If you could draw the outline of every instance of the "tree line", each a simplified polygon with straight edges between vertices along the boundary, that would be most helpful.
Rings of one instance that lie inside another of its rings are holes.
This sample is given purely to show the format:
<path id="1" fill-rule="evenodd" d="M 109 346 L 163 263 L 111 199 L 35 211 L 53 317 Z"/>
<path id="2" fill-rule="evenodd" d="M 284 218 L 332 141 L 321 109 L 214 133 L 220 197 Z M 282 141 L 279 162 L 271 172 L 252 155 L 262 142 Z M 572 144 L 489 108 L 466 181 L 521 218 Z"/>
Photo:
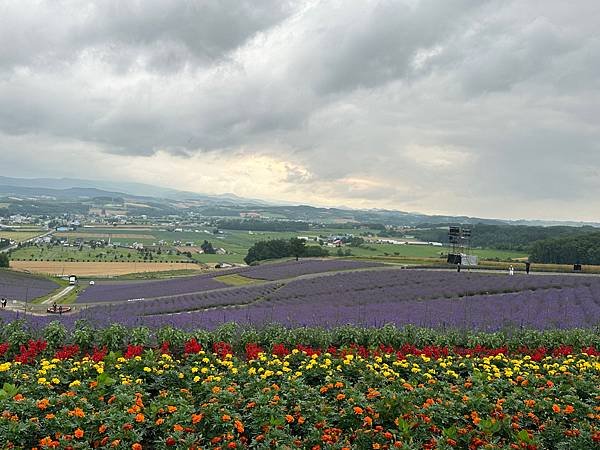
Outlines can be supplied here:
<path id="1" fill-rule="evenodd" d="M 471 246 L 508 250 L 530 252 L 537 241 L 552 239 L 582 236 L 599 230 L 590 226 L 579 227 L 563 226 L 552 226 L 548 227 L 519 225 L 492 225 L 479 223 L 471 225 L 472 233 Z M 433 225 L 428 229 L 411 230 L 409 233 L 424 241 L 448 242 L 448 226 L 458 224 L 447 224 L 442 226 L 438 225 Z"/>
<path id="2" fill-rule="evenodd" d="M 288 257 L 296 257 L 297 260 L 300 257 L 320 257 L 329 256 L 328 250 L 318 246 L 306 246 L 306 241 L 301 239 L 294 238 L 290 239 L 276 239 L 256 242 L 253 246 L 249 248 L 247 255 L 243 260 L 248 264 L 259 261 L 271 259 L 276 259 Z"/>
<path id="3" fill-rule="evenodd" d="M 582 235 L 542 240 L 534 243 L 531 248 L 530 255 L 531 262 L 562 264 L 588 264 L 593 265 L 600 264 L 600 232 L 595 232 Z"/>
<path id="4" fill-rule="evenodd" d="M 298 221 L 269 221 L 254 219 L 234 220 L 224 219 L 218 221 L 217 224 L 218 228 L 229 230 L 258 231 L 271 231 L 275 232 L 294 231 L 304 231 L 309 230 L 309 223 Z"/>

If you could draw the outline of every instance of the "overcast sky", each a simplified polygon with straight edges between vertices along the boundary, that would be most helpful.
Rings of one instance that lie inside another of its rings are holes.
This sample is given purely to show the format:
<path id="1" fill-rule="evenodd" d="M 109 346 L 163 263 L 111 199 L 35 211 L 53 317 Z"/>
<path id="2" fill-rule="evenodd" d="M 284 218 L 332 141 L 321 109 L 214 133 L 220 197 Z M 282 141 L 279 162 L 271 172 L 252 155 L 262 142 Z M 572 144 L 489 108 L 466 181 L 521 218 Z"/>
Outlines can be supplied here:
<path id="1" fill-rule="evenodd" d="M 0 0 L 0 175 L 115 179 L 142 182 L 205 193 L 234 193 L 241 196 L 322 205 L 397 209 L 430 213 L 468 214 L 486 217 L 600 220 L 600 1 L 383 0 L 379 1 L 189 0 L 40 1 Z"/>

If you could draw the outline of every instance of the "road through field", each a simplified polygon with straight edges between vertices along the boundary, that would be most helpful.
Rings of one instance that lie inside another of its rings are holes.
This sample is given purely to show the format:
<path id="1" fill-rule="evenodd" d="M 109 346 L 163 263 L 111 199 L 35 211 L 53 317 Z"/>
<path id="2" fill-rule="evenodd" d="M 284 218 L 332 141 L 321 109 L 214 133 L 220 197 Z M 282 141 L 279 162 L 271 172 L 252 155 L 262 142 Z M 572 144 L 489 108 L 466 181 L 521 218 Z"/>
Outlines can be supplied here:
<path id="1" fill-rule="evenodd" d="M 75 287 L 74 285 L 71 285 L 66 287 L 58 293 L 50 297 L 41 303 L 44 304 L 50 304 L 54 302 L 56 302 L 70 293 Z"/>

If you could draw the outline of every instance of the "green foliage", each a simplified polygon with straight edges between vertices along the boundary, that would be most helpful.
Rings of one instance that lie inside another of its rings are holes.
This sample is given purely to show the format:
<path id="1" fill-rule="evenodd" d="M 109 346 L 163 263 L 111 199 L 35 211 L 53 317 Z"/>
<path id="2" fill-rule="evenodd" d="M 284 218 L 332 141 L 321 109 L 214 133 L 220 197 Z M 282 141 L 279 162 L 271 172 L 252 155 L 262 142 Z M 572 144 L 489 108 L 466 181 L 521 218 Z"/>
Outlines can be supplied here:
<path id="1" fill-rule="evenodd" d="M 528 251 L 536 241 L 548 239 L 582 235 L 596 231 L 598 229 L 588 226 L 584 227 L 554 226 L 550 227 L 517 225 L 495 225 L 478 223 L 471 226 L 472 230 L 472 239 L 471 243 L 473 247 L 491 248 L 505 250 Z M 410 234 L 424 241 L 448 242 L 448 230 L 447 225 L 459 225 L 457 224 L 442 224 L 428 225 L 424 224 L 423 229 L 411 230 Z M 402 233 L 389 231 L 380 233 L 380 236 L 399 237 Z"/>
<path id="2" fill-rule="evenodd" d="M 542 240 L 533 244 L 530 254 L 530 261 L 540 263 L 567 264 L 600 264 L 600 232 L 581 235 Z"/>
<path id="3" fill-rule="evenodd" d="M 204 241 L 201 245 L 201 247 L 205 254 L 214 254 L 217 252 L 216 251 L 213 247 L 212 243 L 206 240 L 204 240 Z"/>
<path id="4" fill-rule="evenodd" d="M 73 343 L 77 344 L 82 350 L 89 350 L 93 347 L 94 343 L 95 331 L 91 325 L 84 319 L 76 320 L 74 329 L 72 333 L 72 337 Z"/>
<path id="5" fill-rule="evenodd" d="M 150 328 L 141 326 L 143 327 L 137 327 L 130 330 L 129 339 L 129 343 L 133 345 L 142 345 L 147 346 L 150 341 Z"/>
<path id="6" fill-rule="evenodd" d="M 3 339 L 7 341 L 10 345 L 10 350 L 16 352 L 21 345 L 25 345 L 32 337 L 31 332 L 27 326 L 26 322 L 23 320 L 16 320 L 10 323 L 9 323 L 2 328 L 2 333 Z"/>
<path id="7" fill-rule="evenodd" d="M 113 324 L 108 327 L 101 330 L 100 333 L 100 346 L 105 346 L 111 351 L 117 351 L 121 350 L 126 339 L 129 334 L 129 330 L 121 324 Z"/>
<path id="8" fill-rule="evenodd" d="M 276 259 L 294 256 L 295 257 L 317 257 L 328 256 L 328 251 L 319 246 L 306 246 L 304 240 L 292 238 L 290 240 L 282 239 L 276 239 L 256 242 L 248 251 L 248 255 L 243 260 L 248 264 L 258 261 L 270 259 Z"/>
<path id="9" fill-rule="evenodd" d="M 43 334 L 43 338 L 47 341 L 49 350 L 55 350 L 61 347 L 65 344 L 67 335 L 66 329 L 62 323 L 58 321 L 51 321 L 45 328 Z"/>
<path id="10" fill-rule="evenodd" d="M 0 268 L 7 268 L 10 266 L 10 262 L 7 254 L 5 253 L 0 253 Z"/>
<path id="11" fill-rule="evenodd" d="M 275 240 L 259 241 L 249 248 L 247 255 L 243 260 L 248 264 L 254 261 L 258 261 L 268 259 L 277 259 L 291 256 L 291 250 L 290 241 L 285 239 L 273 239 Z"/>
<path id="12" fill-rule="evenodd" d="M 312 246 L 307 246 L 304 248 L 304 252 L 303 256 L 306 257 L 324 257 L 329 256 L 329 252 L 326 248 L 320 247 L 322 246 L 310 245 Z"/>
<path id="13" fill-rule="evenodd" d="M 236 219 L 223 219 L 218 222 L 219 229 L 234 230 L 257 231 L 273 231 L 277 232 L 288 231 L 304 231 L 309 230 L 309 225 L 307 222 L 293 221 L 273 221 L 254 219 L 234 220 Z"/>

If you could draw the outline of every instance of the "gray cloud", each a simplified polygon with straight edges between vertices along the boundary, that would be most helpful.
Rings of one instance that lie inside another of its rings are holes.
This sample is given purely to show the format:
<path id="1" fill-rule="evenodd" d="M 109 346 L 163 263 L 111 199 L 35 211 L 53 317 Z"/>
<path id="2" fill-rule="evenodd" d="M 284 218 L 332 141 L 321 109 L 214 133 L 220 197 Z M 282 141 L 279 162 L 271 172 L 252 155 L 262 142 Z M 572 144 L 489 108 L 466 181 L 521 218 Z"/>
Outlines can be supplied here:
<path id="1" fill-rule="evenodd" d="M 101 158 L 139 156 L 139 164 L 161 151 L 174 157 L 265 155 L 285 163 L 278 193 L 285 198 L 309 186 L 320 186 L 324 200 L 377 207 L 379 202 L 405 209 L 501 216 L 569 214 L 600 214 L 600 206 L 591 193 L 599 187 L 600 132 L 596 118 L 600 113 L 600 6 L 593 0 L 578 2 L 577 8 L 559 1 L 485 2 L 472 0 L 288 1 L 112 1 L 108 2 L 68 1 L 29 2 L 4 1 L 0 8 L 0 159 L 18 165 L 17 151 L 48 142 L 55 153 L 64 145 L 73 156 L 72 170 L 84 166 L 92 153 Z M 232 185 L 247 190 L 253 180 L 236 179 Z M 153 178 L 141 169 L 135 172 L 140 181 Z M 78 160 L 77 145 L 84 150 Z"/>

